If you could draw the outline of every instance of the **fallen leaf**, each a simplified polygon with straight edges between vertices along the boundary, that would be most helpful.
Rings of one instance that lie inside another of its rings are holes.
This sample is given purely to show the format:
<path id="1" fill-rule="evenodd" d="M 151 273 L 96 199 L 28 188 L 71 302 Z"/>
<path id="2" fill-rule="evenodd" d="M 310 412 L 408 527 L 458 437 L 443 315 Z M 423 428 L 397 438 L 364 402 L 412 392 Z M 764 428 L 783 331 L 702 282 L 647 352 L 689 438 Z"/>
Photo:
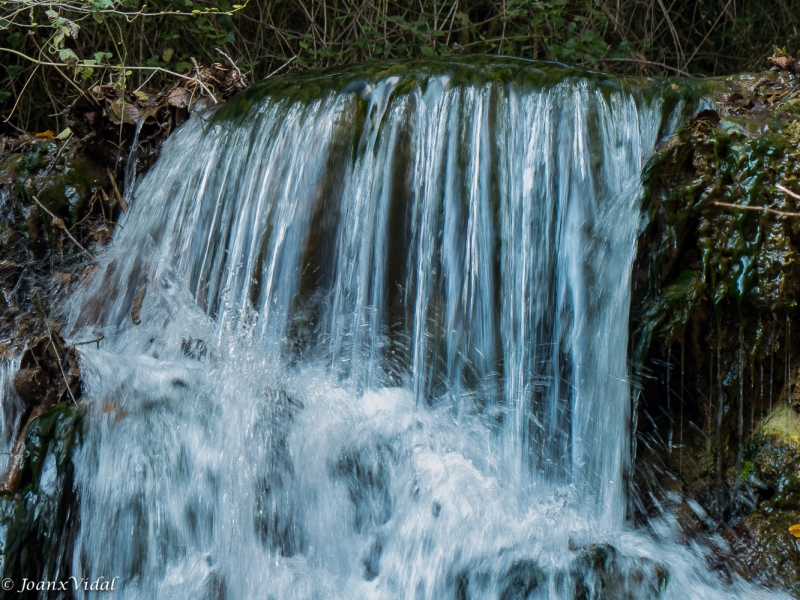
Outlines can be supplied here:
<path id="1" fill-rule="evenodd" d="M 50 130 L 46 130 L 46 131 L 38 133 L 36 133 L 34 137 L 37 139 L 49 139 L 54 137 L 54 132 Z"/>
<path id="2" fill-rule="evenodd" d="M 166 98 L 167 104 L 180 108 L 186 107 L 190 100 L 190 94 L 184 87 L 176 87 L 168 93 Z"/>
<path id="3" fill-rule="evenodd" d="M 800 524 L 796 524 L 789 527 L 789 532 L 794 536 L 800 538 Z"/>

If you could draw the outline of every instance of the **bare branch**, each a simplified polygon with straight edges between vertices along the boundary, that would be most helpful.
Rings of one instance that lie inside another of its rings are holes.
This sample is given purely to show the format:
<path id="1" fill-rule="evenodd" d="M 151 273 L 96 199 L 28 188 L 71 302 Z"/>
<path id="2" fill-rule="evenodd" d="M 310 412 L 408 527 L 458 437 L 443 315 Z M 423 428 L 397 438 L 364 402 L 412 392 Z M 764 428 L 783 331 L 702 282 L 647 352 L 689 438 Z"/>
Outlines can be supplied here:
<path id="1" fill-rule="evenodd" d="M 88 258 L 92 259 L 95 257 L 75 239 L 71 234 L 61 218 L 58 217 L 43 205 L 36 196 L 31 196 L 34 201 L 52 218 L 52 225 L 62 230 L 68 237 Z"/>
<path id="2" fill-rule="evenodd" d="M 776 188 L 785 193 L 791 197 L 795 199 L 800 200 L 800 195 L 794 192 L 779 184 L 776 184 Z"/>
<path id="3" fill-rule="evenodd" d="M 774 214 L 780 217 L 800 217 L 800 213 L 796 212 L 789 212 L 772 209 L 767 207 L 745 206 L 716 201 L 712 203 L 717 206 L 725 207 L 740 210 L 747 210 L 755 212 L 769 213 Z"/>

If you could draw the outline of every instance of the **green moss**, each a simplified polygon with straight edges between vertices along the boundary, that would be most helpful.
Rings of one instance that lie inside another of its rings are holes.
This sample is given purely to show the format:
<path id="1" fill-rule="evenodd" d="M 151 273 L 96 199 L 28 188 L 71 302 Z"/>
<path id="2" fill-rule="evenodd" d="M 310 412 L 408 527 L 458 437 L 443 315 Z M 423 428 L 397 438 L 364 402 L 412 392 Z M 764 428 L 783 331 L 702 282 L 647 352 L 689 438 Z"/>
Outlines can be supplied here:
<path id="1" fill-rule="evenodd" d="M 64 215 L 68 213 L 73 222 L 79 221 L 81 211 L 94 192 L 102 186 L 104 176 L 100 169 L 83 157 L 78 156 L 69 159 L 61 170 L 46 179 L 40 184 L 37 197 L 50 210 L 55 213 Z"/>
<path id="2" fill-rule="evenodd" d="M 272 78 L 255 85 L 218 109 L 212 118 L 217 121 L 241 120 L 266 100 L 308 103 L 341 93 L 360 91 L 390 77 L 400 78 L 393 92 L 396 96 L 406 94 L 416 89 L 425 90 L 430 79 L 447 75 L 450 86 L 514 85 L 520 89 L 537 89 L 568 81 L 592 81 L 603 94 L 607 95 L 622 88 L 635 89 L 651 98 L 660 97 L 669 107 L 682 99 L 699 97 L 718 84 L 713 81 L 694 81 L 615 77 L 593 71 L 575 68 L 554 62 L 536 61 L 507 57 L 474 55 L 455 58 L 436 58 L 416 60 L 372 62 L 329 69 L 318 69 Z"/>
<path id="3" fill-rule="evenodd" d="M 681 337 L 699 295 L 705 291 L 706 286 L 699 271 L 689 270 L 683 270 L 675 282 L 652 296 L 644 305 L 643 313 L 639 317 L 642 324 L 637 333 L 635 356 L 641 360 L 649 347 L 655 332 L 667 345 Z"/>
<path id="4" fill-rule="evenodd" d="M 761 207 L 786 211 L 796 210 L 786 195 L 776 189 L 775 184 L 792 185 L 797 179 L 799 127 L 776 118 L 760 121 L 735 117 L 705 117 L 692 119 L 647 166 L 644 173 L 645 193 L 642 204 L 648 220 L 639 267 L 651 273 L 647 290 L 633 310 L 635 326 L 631 334 L 637 360 L 643 360 L 653 339 L 661 340 L 667 346 L 682 339 L 690 321 L 708 319 L 706 312 L 713 311 L 716 324 L 728 321 L 731 314 L 742 325 L 755 310 L 773 316 L 792 312 L 800 295 L 800 277 L 794 224 L 773 214 L 736 207 Z M 761 333 L 756 330 L 744 344 L 754 349 Z M 739 345 L 739 328 L 732 329 L 730 348 Z"/>
<path id="5" fill-rule="evenodd" d="M 780 443 L 793 445 L 796 449 L 800 449 L 800 415 L 787 404 L 782 403 L 772 411 L 765 420 L 759 432 L 762 435 L 771 436 Z"/>

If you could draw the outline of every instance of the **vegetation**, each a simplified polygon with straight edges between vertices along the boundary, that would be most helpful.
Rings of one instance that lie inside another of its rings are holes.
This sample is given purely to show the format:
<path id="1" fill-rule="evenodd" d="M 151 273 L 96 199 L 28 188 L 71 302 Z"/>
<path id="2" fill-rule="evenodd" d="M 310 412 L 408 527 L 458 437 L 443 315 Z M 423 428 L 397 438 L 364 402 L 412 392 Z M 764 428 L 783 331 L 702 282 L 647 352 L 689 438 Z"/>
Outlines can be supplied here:
<path id="1" fill-rule="evenodd" d="M 181 81 L 201 79 L 194 64 L 235 63 L 250 80 L 260 80 L 273 73 L 381 59 L 445 56 L 455 54 L 501 54 L 533 59 L 555 60 L 603 70 L 653 74 L 715 74 L 759 68 L 777 41 L 794 51 L 800 40 L 797 27 L 800 17 L 790 0 L 669 2 L 665 0 L 421 0 L 410 2 L 366 0 L 239 0 L 130 0 L 3 0 L 0 4 L 0 49 L 4 52 L 0 106 L 4 130 L 61 130 L 65 107 L 99 83 L 110 83 L 133 94 Z"/>

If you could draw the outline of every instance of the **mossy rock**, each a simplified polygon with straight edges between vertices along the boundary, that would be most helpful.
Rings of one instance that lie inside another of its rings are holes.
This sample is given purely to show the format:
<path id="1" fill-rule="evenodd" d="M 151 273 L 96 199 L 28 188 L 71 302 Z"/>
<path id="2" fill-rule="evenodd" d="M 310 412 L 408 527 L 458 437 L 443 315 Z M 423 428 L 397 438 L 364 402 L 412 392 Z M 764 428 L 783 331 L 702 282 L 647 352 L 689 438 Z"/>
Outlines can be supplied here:
<path id="1" fill-rule="evenodd" d="M 15 191 L 20 198 L 30 200 L 31 196 L 35 196 L 52 212 L 62 217 L 69 217 L 74 221 L 79 219 L 80 211 L 95 191 L 101 187 L 106 178 L 105 173 L 91 160 L 83 154 L 75 153 L 71 155 L 69 149 L 59 148 L 58 144 L 51 140 L 33 142 L 24 152 L 11 153 L 0 166 L 0 185 L 13 185 Z"/>
<path id="2" fill-rule="evenodd" d="M 475 87 L 513 84 L 520 89 L 539 89 L 567 81 L 591 81 L 603 95 L 625 88 L 634 89 L 645 96 L 658 97 L 668 108 L 685 99 L 695 100 L 720 84 L 715 81 L 686 80 L 637 77 L 619 77 L 549 61 L 540 61 L 492 55 L 468 55 L 468 56 L 405 60 L 379 61 L 325 69 L 316 69 L 270 78 L 239 94 L 213 113 L 211 121 L 220 122 L 244 119 L 267 99 L 307 104 L 338 94 L 366 90 L 378 82 L 393 78 L 398 80 L 392 95 L 405 95 L 418 88 L 424 92 L 432 79 L 438 77 L 447 77 L 449 87 L 468 85 Z"/>
<path id="3" fill-rule="evenodd" d="M 66 538 L 75 533 L 77 517 L 73 487 L 73 452 L 81 443 L 83 435 L 82 420 L 84 409 L 71 404 L 61 404 L 34 420 L 28 428 L 22 467 L 22 486 L 17 494 L 0 496 L 0 529 L 5 534 L 1 541 L 2 577 L 19 582 L 25 577 L 37 581 L 43 578 L 52 578 L 58 573 L 68 572 L 65 568 L 71 560 L 71 545 Z M 21 597 L 17 595 L 0 591 L 0 597 Z"/>
<path id="4" fill-rule="evenodd" d="M 780 403 L 764 420 L 758 431 L 753 435 L 749 449 L 750 460 L 746 461 L 742 476 L 743 481 L 752 472 L 760 489 L 759 494 L 762 499 L 760 509 L 768 514 L 778 510 L 800 510 L 800 416 L 792 407 L 785 403 Z"/>
<path id="5" fill-rule="evenodd" d="M 70 217 L 73 223 L 78 221 L 82 210 L 95 191 L 102 187 L 105 176 L 98 167 L 82 156 L 77 156 L 68 160 L 61 170 L 49 177 L 44 178 L 39 185 L 37 197 L 52 213 Z"/>
<path id="6" fill-rule="evenodd" d="M 730 560 L 737 566 L 736 570 L 747 580 L 759 584 L 778 587 L 795 596 L 800 595 L 800 538 L 796 538 L 789 530 L 791 526 L 800 523 L 800 511 L 781 511 L 771 515 L 755 512 L 741 520 L 733 527 L 722 532 L 722 536 L 730 546 Z"/>

